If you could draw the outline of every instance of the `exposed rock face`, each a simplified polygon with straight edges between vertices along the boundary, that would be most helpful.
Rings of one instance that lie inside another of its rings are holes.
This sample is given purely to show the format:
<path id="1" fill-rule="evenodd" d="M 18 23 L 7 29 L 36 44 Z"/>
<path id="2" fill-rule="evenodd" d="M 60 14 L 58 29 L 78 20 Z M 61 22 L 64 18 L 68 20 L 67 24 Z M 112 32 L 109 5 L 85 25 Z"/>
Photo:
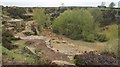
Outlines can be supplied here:
<path id="1" fill-rule="evenodd" d="M 21 19 L 10 19 L 12 20 L 5 21 L 3 25 L 4 26 L 8 29 L 6 30 L 11 30 L 14 34 L 22 32 L 23 34 L 27 36 L 34 35 L 39 35 L 40 34 L 39 25 L 35 23 L 32 21 L 26 22 Z"/>
<path id="2" fill-rule="evenodd" d="M 29 35 L 39 35 L 40 34 L 39 25 L 38 24 L 31 21 L 32 22 L 27 22 L 26 24 L 24 33 L 27 32 L 32 33 Z"/>
<path id="3" fill-rule="evenodd" d="M 11 27 L 8 29 L 11 29 L 12 26 L 13 28 L 12 29 L 16 30 L 14 31 L 20 32 L 25 29 L 25 22 L 21 19 L 10 19 L 12 20 L 8 20 L 8 24 L 9 22 L 8 26 Z"/>
<path id="4" fill-rule="evenodd" d="M 31 25 L 31 29 L 34 33 L 34 35 L 39 35 L 40 34 L 39 25 L 40 24 L 34 23 L 32 24 Z"/>

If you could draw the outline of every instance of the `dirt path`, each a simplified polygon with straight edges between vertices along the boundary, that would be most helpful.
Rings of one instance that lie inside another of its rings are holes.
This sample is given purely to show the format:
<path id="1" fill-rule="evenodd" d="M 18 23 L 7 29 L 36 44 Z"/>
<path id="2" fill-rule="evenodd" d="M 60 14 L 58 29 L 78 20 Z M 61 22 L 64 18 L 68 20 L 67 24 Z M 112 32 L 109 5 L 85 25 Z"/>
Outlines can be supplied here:
<path id="1" fill-rule="evenodd" d="M 45 30 L 44 32 L 43 30 L 42 36 L 43 34 L 46 38 L 46 40 L 50 41 L 51 39 L 50 45 L 51 43 L 52 48 L 56 48 L 55 49 L 60 51 L 58 52 L 71 53 L 73 55 L 85 52 L 85 51 L 90 52 L 88 51 L 93 51 L 103 48 L 103 44 L 105 43 L 90 43 L 79 40 L 71 40 L 71 39 L 61 35 L 56 35 L 56 34 L 49 31 L 50 30 Z"/>
<path id="2" fill-rule="evenodd" d="M 48 49 L 44 40 L 36 39 L 32 40 L 25 40 L 27 41 L 26 44 L 27 46 L 36 48 L 37 49 L 41 49 L 41 51 L 42 55 L 41 53 L 42 57 L 43 57 L 47 60 L 51 61 L 56 60 L 60 60 L 69 61 L 69 58 L 65 55 L 61 53 L 57 52 L 54 51 L 49 48 Z M 30 43 L 31 43 L 31 44 L 30 45 Z"/>
<path id="3" fill-rule="evenodd" d="M 31 42 L 30 43 L 26 43 L 26 45 L 30 47 L 34 47 L 36 50 L 37 48 L 41 49 L 42 54 L 41 54 L 44 58 L 44 59 L 52 61 L 58 61 L 56 62 L 60 61 L 59 62 L 61 61 L 61 63 L 63 63 L 62 61 L 73 62 L 73 59 L 74 55 L 79 54 L 81 54 L 85 52 L 94 51 L 98 49 L 99 47 L 99 49 L 103 47 L 101 45 L 97 45 L 97 43 L 90 43 L 79 40 L 72 40 L 64 36 L 60 35 L 56 35 L 56 34 L 51 32 L 48 30 L 44 30 L 41 35 L 42 36 L 25 36 L 21 33 L 19 33 L 16 35 L 14 36 L 17 36 L 22 37 L 20 38 L 27 42 Z M 92 48 L 91 46 L 92 44 Z"/>

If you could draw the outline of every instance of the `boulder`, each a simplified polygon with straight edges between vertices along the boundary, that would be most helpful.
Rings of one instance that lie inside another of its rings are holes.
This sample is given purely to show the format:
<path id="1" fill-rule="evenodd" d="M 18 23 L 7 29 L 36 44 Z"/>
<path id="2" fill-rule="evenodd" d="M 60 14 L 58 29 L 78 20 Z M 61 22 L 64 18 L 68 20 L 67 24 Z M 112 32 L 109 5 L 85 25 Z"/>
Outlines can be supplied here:
<path id="1" fill-rule="evenodd" d="M 14 36 L 14 40 L 19 40 L 22 39 L 18 36 Z"/>
<path id="2" fill-rule="evenodd" d="M 66 41 L 62 41 L 62 43 L 66 44 L 67 42 Z"/>
<path id="3" fill-rule="evenodd" d="M 27 36 L 34 35 L 34 32 L 26 30 L 22 32 L 23 34 Z"/>
<path id="4" fill-rule="evenodd" d="M 26 46 L 25 48 L 24 46 L 24 51 L 29 54 L 34 55 L 36 55 L 35 50 L 35 48 Z"/>
<path id="5" fill-rule="evenodd" d="M 20 38 L 24 40 L 26 39 L 29 40 L 36 40 L 34 39 L 44 40 L 46 38 L 43 36 L 34 36 L 30 35 L 32 36 L 20 37 Z"/>
<path id="6" fill-rule="evenodd" d="M 65 61 L 61 60 L 53 60 L 52 63 L 59 65 L 75 65 L 75 64 Z"/>

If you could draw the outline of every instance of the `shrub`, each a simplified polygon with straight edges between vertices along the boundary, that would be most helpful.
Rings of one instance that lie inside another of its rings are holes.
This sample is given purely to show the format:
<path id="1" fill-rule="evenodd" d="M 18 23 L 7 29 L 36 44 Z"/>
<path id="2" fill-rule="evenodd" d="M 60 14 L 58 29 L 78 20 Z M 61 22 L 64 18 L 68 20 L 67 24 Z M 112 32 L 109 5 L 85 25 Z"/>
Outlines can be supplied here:
<path id="1" fill-rule="evenodd" d="M 14 7 L 12 8 L 7 9 L 8 14 L 12 17 L 15 18 L 22 18 L 23 16 L 26 12 L 26 10 L 25 9 L 16 7 L 15 9 Z"/>
<path id="2" fill-rule="evenodd" d="M 94 34 L 89 34 L 91 35 L 86 35 L 84 38 L 84 40 L 90 42 L 94 42 L 95 41 L 95 37 Z"/>
<path id="3" fill-rule="evenodd" d="M 114 23 L 112 22 L 116 22 L 116 16 L 115 18 L 116 11 L 114 10 L 110 10 L 108 11 L 103 11 L 103 16 L 102 25 L 104 26 L 109 25 Z"/>
<path id="4" fill-rule="evenodd" d="M 45 16 L 44 9 L 40 8 L 41 9 L 35 9 L 33 12 L 33 19 L 37 22 L 39 23 L 40 27 L 48 27 L 50 23 L 50 17 L 46 15 Z"/>
<path id="5" fill-rule="evenodd" d="M 54 23 L 53 24 L 53 31 L 67 36 L 73 39 L 81 39 L 85 38 L 86 42 L 87 40 L 90 41 L 94 41 L 94 39 L 95 35 L 94 37 L 95 30 L 94 25 L 95 25 L 93 16 L 86 10 L 80 9 L 82 10 L 76 10 L 78 9 L 74 10 L 68 10 L 63 13 L 60 14 L 60 16 L 56 18 Z"/>
<path id="6" fill-rule="evenodd" d="M 88 11 L 90 12 L 93 17 L 95 22 L 102 22 L 103 18 L 103 14 L 101 10 L 97 8 L 96 9 L 94 8 L 95 9 L 89 8 Z"/>
<path id="7" fill-rule="evenodd" d="M 2 46 L 8 49 L 13 49 L 13 46 L 11 40 L 15 38 L 14 37 L 12 31 L 8 30 L 4 27 L 2 29 Z"/>
<path id="8" fill-rule="evenodd" d="M 75 33 L 71 34 L 70 38 L 74 40 L 78 40 L 82 38 L 83 37 L 79 34 L 73 34 Z"/>
<path id="9" fill-rule="evenodd" d="M 96 39 L 97 40 L 101 42 L 109 41 L 108 40 L 108 39 L 105 34 L 97 34 Z"/>
<path id="10" fill-rule="evenodd" d="M 107 25 L 108 29 L 103 31 L 103 32 L 109 40 L 108 41 L 103 49 L 103 52 L 107 52 L 105 51 L 110 52 L 114 52 L 117 56 L 118 52 L 119 48 L 118 50 L 119 46 L 119 33 L 120 33 L 119 29 L 119 25 L 115 24 L 113 24 L 108 26 Z M 101 50 L 100 49 L 100 51 L 101 51 Z"/>

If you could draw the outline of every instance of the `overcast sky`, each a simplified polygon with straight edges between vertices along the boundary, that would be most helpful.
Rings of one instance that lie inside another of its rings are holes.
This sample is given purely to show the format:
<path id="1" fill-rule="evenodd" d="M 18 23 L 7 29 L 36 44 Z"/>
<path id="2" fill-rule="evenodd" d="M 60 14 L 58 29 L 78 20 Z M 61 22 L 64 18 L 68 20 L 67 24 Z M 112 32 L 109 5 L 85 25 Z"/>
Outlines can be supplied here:
<path id="1" fill-rule="evenodd" d="M 39 7 L 37 6 L 42 7 L 56 7 L 61 6 L 61 3 L 64 3 L 64 6 L 92 6 L 97 7 L 95 6 L 101 5 L 101 2 L 105 2 L 106 4 L 104 5 L 108 6 L 111 2 L 113 2 L 117 5 L 115 6 L 118 7 L 118 1 L 120 1 L 120 0 L 0 0 L 0 5 L 9 6 L 15 6 L 30 7 Z"/>

